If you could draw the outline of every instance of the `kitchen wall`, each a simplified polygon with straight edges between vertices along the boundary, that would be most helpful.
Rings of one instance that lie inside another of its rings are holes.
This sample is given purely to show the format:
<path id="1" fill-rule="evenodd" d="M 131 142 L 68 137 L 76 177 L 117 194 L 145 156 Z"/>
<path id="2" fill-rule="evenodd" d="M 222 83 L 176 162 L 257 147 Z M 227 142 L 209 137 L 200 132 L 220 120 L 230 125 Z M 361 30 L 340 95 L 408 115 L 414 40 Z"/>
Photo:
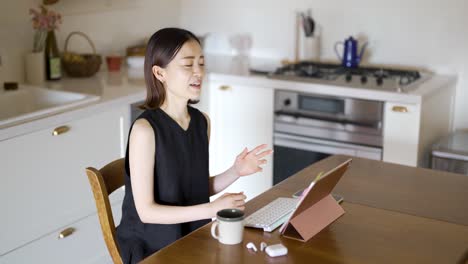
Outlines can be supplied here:
<path id="1" fill-rule="evenodd" d="M 137 44 L 147 38 L 159 28 L 170 26 L 177 26 L 179 22 L 180 1 L 176 0 L 62 0 L 49 7 L 63 14 L 63 23 L 57 34 L 59 49 L 63 50 L 65 39 L 71 31 L 81 31 L 85 33 L 91 38 L 95 45 L 98 53 L 105 55 L 109 53 L 118 53 L 123 55 L 127 46 Z M 38 0 L 16 0 L 14 1 L 2 1 L 2 8 L 0 8 L 0 53 L 3 59 L 3 65 L 0 69 L 0 81 L 17 81 L 22 82 L 24 78 L 24 54 L 32 49 L 33 41 L 33 32 L 28 11 L 30 7 L 36 7 L 42 2 Z M 69 50 L 81 52 L 91 52 L 88 42 L 79 36 L 73 36 L 69 42 Z"/>
<path id="2" fill-rule="evenodd" d="M 23 81 L 23 69 L 24 53 L 27 51 L 32 50 L 33 44 L 33 33 L 28 12 L 29 8 L 33 6 L 37 6 L 40 2 L 40 0 L 17 0 L 13 1 L 2 1 L 2 5 L 0 9 L 0 55 L 1 59 L 0 72 L 0 85 L 2 85 L 3 81 Z"/>
<path id="3" fill-rule="evenodd" d="M 458 83 L 455 116 L 455 128 L 468 128 L 468 56 L 468 18 L 466 14 L 468 7 L 466 0 L 357 0 L 353 1 L 331 0 L 254 0 L 223 1 L 213 0 L 181 0 L 180 25 L 198 33 L 220 32 L 225 35 L 229 33 L 249 32 L 254 37 L 252 55 L 261 57 L 286 58 L 292 59 L 294 55 L 294 11 L 312 8 L 312 14 L 322 29 L 321 39 L 322 45 L 321 58 L 328 60 L 336 60 L 333 48 L 334 43 L 351 35 L 369 40 L 369 51 L 363 63 L 414 66 L 440 73 L 457 74 L 459 78 Z"/>
<path id="4" fill-rule="evenodd" d="M 76 30 L 82 31 L 89 35 L 94 42 L 99 53 L 106 54 L 111 52 L 123 53 L 126 46 L 136 44 L 159 28 L 169 26 L 179 25 L 200 34 L 211 32 L 220 32 L 224 34 L 248 32 L 254 36 L 253 56 L 292 59 L 294 54 L 294 11 L 312 8 L 312 14 L 321 26 L 322 59 L 336 60 L 332 47 L 336 41 L 343 40 L 350 35 L 368 39 L 370 44 L 364 63 L 416 66 L 440 73 L 458 74 L 459 78 L 457 89 L 455 124 L 456 128 L 468 128 L 468 104 L 464 102 L 468 97 L 468 23 L 468 18 L 465 14 L 468 9 L 468 5 L 465 0 L 356 0 L 351 2 L 338 0 L 253 0 L 222 1 L 214 0 L 61 0 L 51 8 L 62 12 L 64 22 L 57 36 L 60 49 L 63 50 L 64 41 L 69 32 Z M 0 12 L 0 52 L 3 66 L 0 66 L 0 81 L 24 81 L 23 55 L 32 48 L 33 31 L 31 27 L 28 9 L 39 4 L 41 0 L 2 1 Z M 89 51 L 88 43 L 76 35 L 71 41 L 69 49 L 76 51 Z"/>

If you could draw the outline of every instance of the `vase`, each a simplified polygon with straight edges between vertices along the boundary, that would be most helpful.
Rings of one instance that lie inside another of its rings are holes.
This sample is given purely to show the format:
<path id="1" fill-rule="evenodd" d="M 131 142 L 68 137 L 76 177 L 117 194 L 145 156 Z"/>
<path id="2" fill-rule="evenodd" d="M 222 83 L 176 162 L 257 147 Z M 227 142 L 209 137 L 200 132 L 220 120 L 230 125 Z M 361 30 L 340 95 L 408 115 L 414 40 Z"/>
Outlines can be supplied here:
<path id="1" fill-rule="evenodd" d="M 31 52 L 26 54 L 25 59 L 25 71 L 26 83 L 33 85 L 41 85 L 44 83 L 45 79 L 45 69 L 44 52 Z"/>

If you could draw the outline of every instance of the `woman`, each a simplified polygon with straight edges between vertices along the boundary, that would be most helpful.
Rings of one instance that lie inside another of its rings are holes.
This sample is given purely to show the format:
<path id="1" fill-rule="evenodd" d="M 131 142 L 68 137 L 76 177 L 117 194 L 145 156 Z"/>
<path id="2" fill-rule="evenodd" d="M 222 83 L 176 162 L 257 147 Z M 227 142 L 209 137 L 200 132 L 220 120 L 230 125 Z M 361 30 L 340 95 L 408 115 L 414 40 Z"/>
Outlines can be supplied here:
<path id="1" fill-rule="evenodd" d="M 145 110 L 133 124 L 130 132 L 125 161 L 126 172 L 125 193 L 122 209 L 122 220 L 117 229 L 117 234 L 120 251 L 124 263 L 135 263 L 198 228 L 208 223 L 218 210 L 229 208 L 237 208 L 243 210 L 246 196 L 242 193 L 227 193 L 210 203 L 208 197 L 222 191 L 240 177 L 253 174 L 262 170 L 260 166 L 266 163 L 265 156 L 271 154 L 272 150 L 264 150 L 267 145 L 261 145 L 249 152 L 246 147 L 237 157 L 232 167 L 219 175 L 209 177 L 208 147 L 210 128 L 209 119 L 207 115 L 187 104 L 197 102 L 200 95 L 204 71 L 204 58 L 199 40 L 190 31 L 174 28 L 165 28 L 156 32 L 149 40 L 145 58 L 145 78 L 147 89 L 147 97 L 144 106 Z"/>

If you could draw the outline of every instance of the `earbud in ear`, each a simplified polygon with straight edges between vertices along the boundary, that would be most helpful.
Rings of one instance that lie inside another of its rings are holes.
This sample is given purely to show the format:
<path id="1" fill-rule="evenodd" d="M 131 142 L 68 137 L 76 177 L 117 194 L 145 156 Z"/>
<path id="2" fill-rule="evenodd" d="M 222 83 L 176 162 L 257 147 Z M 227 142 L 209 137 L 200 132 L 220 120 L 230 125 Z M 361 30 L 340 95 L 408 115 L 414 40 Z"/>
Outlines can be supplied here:
<path id="1" fill-rule="evenodd" d="M 257 249 L 254 243 L 250 242 L 248 243 L 247 243 L 246 247 L 247 249 L 251 249 L 255 252 L 257 252 Z"/>

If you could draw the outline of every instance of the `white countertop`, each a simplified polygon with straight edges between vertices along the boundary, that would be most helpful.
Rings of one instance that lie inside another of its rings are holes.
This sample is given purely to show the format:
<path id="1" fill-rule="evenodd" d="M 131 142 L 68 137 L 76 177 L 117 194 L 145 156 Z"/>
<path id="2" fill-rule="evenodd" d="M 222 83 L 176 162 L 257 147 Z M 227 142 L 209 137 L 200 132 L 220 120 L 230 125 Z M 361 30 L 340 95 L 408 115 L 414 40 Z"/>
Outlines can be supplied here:
<path id="1" fill-rule="evenodd" d="M 75 92 L 96 95 L 101 97 L 98 101 L 60 112 L 44 117 L 0 129 L 0 141 L 17 136 L 48 128 L 54 126 L 62 125 L 65 123 L 92 115 L 94 113 L 104 111 L 113 107 L 128 105 L 145 99 L 146 93 L 144 79 L 129 79 L 126 74 L 114 73 L 100 72 L 91 78 L 63 78 L 62 80 L 54 82 L 48 82 L 44 85 L 50 89 Z"/>
<path id="2" fill-rule="evenodd" d="M 287 80 L 281 80 L 269 78 L 264 75 L 254 74 L 249 73 L 248 63 L 237 58 L 229 57 L 217 57 L 212 57 L 206 62 L 209 68 L 208 80 L 229 84 L 245 85 L 255 87 L 270 87 L 275 89 L 299 91 L 317 94 L 373 100 L 388 102 L 413 104 L 417 104 L 421 103 L 423 98 L 432 94 L 442 87 L 450 87 L 454 88 L 457 80 L 456 76 L 448 75 L 438 75 L 424 74 L 422 79 L 410 85 L 412 88 L 410 92 L 403 92 L 403 93 L 373 90 L 364 88 L 352 88 L 315 82 L 303 82 Z M 255 61 L 252 65 L 263 65 L 274 64 L 279 65 L 278 62 L 264 60 L 262 61 Z"/>
<path id="3" fill-rule="evenodd" d="M 320 94 L 332 95 L 399 103 L 420 104 L 425 96 L 429 96 L 439 89 L 445 87 L 454 87 L 456 80 L 456 76 L 435 75 L 418 84 L 417 88 L 408 93 L 378 91 L 367 89 L 343 87 L 325 84 L 279 80 L 268 78 L 264 75 L 250 73 L 248 63 L 244 60 L 234 57 L 207 56 L 207 73 L 204 87 L 208 87 L 206 82 L 217 82 L 232 85 L 244 85 L 254 87 L 263 87 L 286 90 L 292 90 Z M 101 96 L 99 101 L 38 119 L 0 129 L 0 141 L 16 136 L 25 134 L 58 125 L 88 116 L 115 106 L 129 105 L 145 99 L 146 93 L 144 80 L 140 78 L 129 78 L 126 72 L 118 73 L 101 72 L 90 78 L 65 78 L 59 81 L 46 83 L 47 87 L 51 89 L 76 92 Z M 256 60 L 253 66 L 265 65 L 272 69 L 279 64 L 278 62 L 263 60 Z"/>

